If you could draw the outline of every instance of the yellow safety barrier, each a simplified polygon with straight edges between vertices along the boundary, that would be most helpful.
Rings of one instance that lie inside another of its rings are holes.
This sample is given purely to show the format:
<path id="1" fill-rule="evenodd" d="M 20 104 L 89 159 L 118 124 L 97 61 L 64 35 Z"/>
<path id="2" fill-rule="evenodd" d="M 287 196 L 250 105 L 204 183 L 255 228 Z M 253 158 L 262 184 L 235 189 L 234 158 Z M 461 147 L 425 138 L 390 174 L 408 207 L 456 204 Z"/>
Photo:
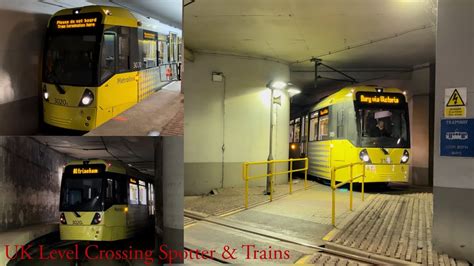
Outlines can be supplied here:
<path id="1" fill-rule="evenodd" d="M 335 226 L 335 215 L 336 210 L 335 203 L 335 195 L 336 189 L 350 182 L 350 209 L 352 212 L 353 202 L 353 181 L 361 177 L 362 177 L 361 188 L 361 193 L 362 201 L 364 201 L 364 195 L 365 173 L 365 162 L 358 162 L 345 165 L 334 167 L 331 168 L 331 178 L 332 200 L 332 225 Z M 347 180 L 336 185 L 335 177 L 336 171 L 348 167 L 350 168 L 350 178 Z M 356 165 L 362 165 L 362 174 L 356 177 L 353 177 L 353 167 Z"/>
<path id="2" fill-rule="evenodd" d="M 304 185 L 306 190 L 307 186 L 308 158 L 297 158 L 299 159 L 276 160 L 266 161 L 244 162 L 242 165 L 242 177 L 245 182 L 245 199 L 244 203 L 246 208 L 248 208 L 248 199 L 249 185 L 249 181 L 255 179 L 271 177 L 270 180 L 270 202 L 273 198 L 273 177 L 279 175 L 286 174 L 290 174 L 289 187 L 289 193 L 292 194 L 292 181 L 294 172 L 299 172 L 304 171 Z M 253 165 L 270 165 L 270 170 L 268 174 L 262 175 L 252 176 L 248 176 L 249 170 L 249 166 Z M 289 171 L 275 172 L 275 165 L 279 163 L 289 163 Z M 297 161 L 305 161 L 305 168 L 293 169 L 293 162 Z"/>

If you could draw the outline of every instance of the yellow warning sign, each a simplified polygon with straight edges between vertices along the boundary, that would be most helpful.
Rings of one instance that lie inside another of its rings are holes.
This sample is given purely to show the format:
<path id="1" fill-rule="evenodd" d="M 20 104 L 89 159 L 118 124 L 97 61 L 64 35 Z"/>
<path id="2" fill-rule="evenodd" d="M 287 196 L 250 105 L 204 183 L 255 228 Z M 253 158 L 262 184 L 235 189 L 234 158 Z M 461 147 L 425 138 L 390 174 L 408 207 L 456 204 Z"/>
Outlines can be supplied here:
<path id="1" fill-rule="evenodd" d="M 445 105 L 448 107 L 459 106 L 465 106 L 465 104 L 458 91 L 456 90 L 458 89 L 454 89 L 454 90 L 448 101 L 449 102 Z"/>
<path id="2" fill-rule="evenodd" d="M 444 116 L 453 118 L 456 117 L 460 118 L 462 117 L 466 117 L 467 92 L 467 90 L 464 86 L 459 88 L 445 88 L 445 101 Z"/>

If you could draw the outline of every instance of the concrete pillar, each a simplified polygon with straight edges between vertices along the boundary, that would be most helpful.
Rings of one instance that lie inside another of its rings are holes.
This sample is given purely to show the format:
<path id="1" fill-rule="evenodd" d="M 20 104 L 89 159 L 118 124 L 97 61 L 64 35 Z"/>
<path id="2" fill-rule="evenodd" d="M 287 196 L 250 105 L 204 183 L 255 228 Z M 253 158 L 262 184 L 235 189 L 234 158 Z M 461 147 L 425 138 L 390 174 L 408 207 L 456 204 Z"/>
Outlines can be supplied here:
<path id="1" fill-rule="evenodd" d="M 474 81 L 473 77 L 474 69 L 474 1 L 468 0 L 439 0 L 438 11 L 436 81 L 435 101 L 434 152 L 434 215 L 433 240 L 434 248 L 441 252 L 445 252 L 456 258 L 464 258 L 474 263 L 474 235 L 472 227 L 474 223 L 474 158 L 462 157 L 450 157 L 440 156 L 440 127 L 444 106 L 445 88 L 460 87 L 467 87 L 467 118 L 474 118 Z M 472 142 L 473 136 L 469 136 Z"/>
<path id="2" fill-rule="evenodd" d="M 429 107 L 429 95 L 415 95 L 409 100 L 410 110 L 411 154 L 412 158 L 410 168 L 410 184 L 425 186 L 429 186 Z"/>
<path id="3" fill-rule="evenodd" d="M 242 162 L 267 160 L 269 149 L 270 115 L 270 90 L 266 88 L 267 83 L 272 80 L 289 81 L 289 69 L 288 65 L 269 60 L 239 56 L 195 53 L 193 62 L 186 62 L 186 74 L 183 81 L 183 85 L 186 96 L 185 121 L 185 195 L 192 195 L 205 194 L 216 188 L 243 186 L 242 173 Z M 281 105 L 274 104 L 273 158 L 278 159 L 288 159 L 289 109 L 290 104 L 287 94 L 278 92 L 281 96 Z M 212 72 L 221 72 L 224 78 L 220 81 L 212 81 Z M 253 181 L 250 185 L 265 186 L 265 179 Z M 287 182 L 287 176 L 279 176 L 277 182 Z M 254 172 L 255 175 L 265 173 L 266 168 L 262 167 L 258 173 Z M 280 171 L 287 168 L 286 164 L 280 166 Z"/>
<path id="4" fill-rule="evenodd" d="M 184 194 L 183 190 L 184 182 L 183 151 L 183 137 L 166 137 L 162 138 L 156 138 L 155 145 L 156 176 L 155 183 L 156 207 L 156 238 L 157 248 L 164 244 L 168 245 L 164 250 L 182 251 L 184 248 Z M 184 263 L 179 259 L 175 259 L 172 263 Z"/>

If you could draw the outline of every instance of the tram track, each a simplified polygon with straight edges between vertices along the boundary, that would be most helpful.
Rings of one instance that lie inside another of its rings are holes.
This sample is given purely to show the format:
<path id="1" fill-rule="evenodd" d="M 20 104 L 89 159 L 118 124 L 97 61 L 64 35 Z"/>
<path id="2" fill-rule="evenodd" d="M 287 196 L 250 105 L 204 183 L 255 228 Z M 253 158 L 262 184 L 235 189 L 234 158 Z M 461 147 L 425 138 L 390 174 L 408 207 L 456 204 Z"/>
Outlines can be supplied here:
<path id="1" fill-rule="evenodd" d="M 389 258 L 385 258 L 382 256 L 374 255 L 369 253 L 353 252 L 344 249 L 336 248 L 329 248 L 324 245 L 318 245 L 310 243 L 304 240 L 291 237 L 247 226 L 232 224 L 223 221 L 218 217 L 228 216 L 225 214 L 218 216 L 208 216 L 206 217 L 194 214 L 185 213 L 186 218 L 194 220 L 194 222 L 187 225 L 188 227 L 199 222 L 211 223 L 211 224 L 239 231 L 245 233 L 278 241 L 314 250 L 314 254 L 306 254 L 309 255 L 320 254 L 329 256 L 332 258 L 344 259 L 350 262 L 354 262 L 360 265 L 365 265 L 370 264 L 370 265 L 393 264 L 409 264 L 408 262 Z M 209 260 L 213 260 L 217 263 L 231 263 L 221 259 L 208 257 Z M 185 250 L 191 250 L 195 251 L 197 249 L 189 247 L 185 242 Z M 206 257 L 203 253 L 199 255 Z M 304 263 L 308 263 L 307 259 Z"/>

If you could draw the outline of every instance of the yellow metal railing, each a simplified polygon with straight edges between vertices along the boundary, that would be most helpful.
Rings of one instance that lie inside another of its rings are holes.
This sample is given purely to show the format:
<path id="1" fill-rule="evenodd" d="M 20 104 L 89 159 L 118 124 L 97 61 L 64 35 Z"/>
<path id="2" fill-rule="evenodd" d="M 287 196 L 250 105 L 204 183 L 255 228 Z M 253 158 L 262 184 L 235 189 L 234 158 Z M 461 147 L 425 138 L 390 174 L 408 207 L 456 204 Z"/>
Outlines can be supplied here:
<path id="1" fill-rule="evenodd" d="M 244 202 L 245 208 L 248 208 L 249 181 L 251 180 L 270 177 L 270 192 L 269 196 L 271 202 L 273 198 L 273 182 L 274 176 L 285 174 L 289 174 L 289 193 L 292 194 L 292 185 L 293 173 L 298 172 L 304 171 L 304 185 L 306 190 L 307 186 L 308 158 L 297 158 L 299 159 L 276 160 L 266 161 L 244 162 L 242 165 L 242 177 L 245 182 L 245 198 Z M 265 165 L 270 166 L 270 172 L 264 175 L 250 176 L 248 175 L 249 171 L 249 167 L 256 165 Z M 281 163 L 289 163 L 289 171 L 275 172 L 275 165 Z M 305 168 L 293 169 L 293 163 L 298 161 L 305 161 Z"/>
<path id="2" fill-rule="evenodd" d="M 365 162 L 356 162 L 358 163 L 353 163 L 345 165 L 334 167 L 331 168 L 331 178 L 332 200 L 332 225 L 335 226 L 335 222 L 336 208 L 335 206 L 336 202 L 335 196 L 336 192 L 336 189 L 350 182 L 350 209 L 352 212 L 353 202 L 353 181 L 357 179 L 362 177 L 361 188 L 361 193 L 362 201 L 364 201 L 364 197 L 365 171 Z M 348 168 L 349 166 L 350 172 L 350 178 L 347 180 L 336 185 L 335 177 L 336 175 L 336 171 L 341 169 Z M 353 167 L 356 165 L 362 165 L 362 174 L 355 177 L 353 177 Z"/>

